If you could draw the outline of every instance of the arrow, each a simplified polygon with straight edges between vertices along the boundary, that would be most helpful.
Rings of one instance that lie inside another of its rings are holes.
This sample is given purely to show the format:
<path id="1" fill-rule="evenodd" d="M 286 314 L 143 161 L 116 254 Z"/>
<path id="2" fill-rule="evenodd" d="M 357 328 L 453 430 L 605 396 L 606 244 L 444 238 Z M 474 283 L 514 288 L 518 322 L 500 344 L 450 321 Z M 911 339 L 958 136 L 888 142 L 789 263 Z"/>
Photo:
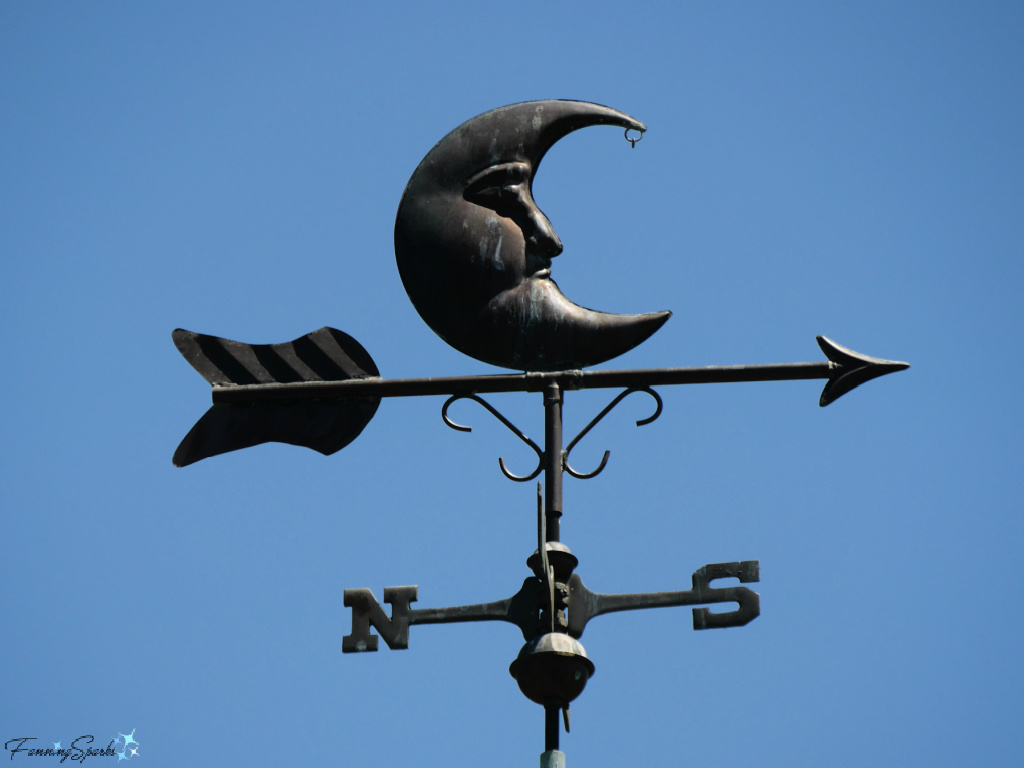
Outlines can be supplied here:
<path id="1" fill-rule="evenodd" d="M 818 335 L 817 342 L 829 360 L 821 362 L 619 370 L 536 372 L 474 376 L 398 379 L 382 379 L 372 358 L 356 340 L 340 331 L 326 327 L 288 343 L 257 346 L 177 329 L 171 336 L 182 355 L 212 386 L 213 406 L 185 438 L 174 455 L 175 466 L 184 466 L 209 456 L 272 441 L 305 446 L 329 456 L 355 439 L 373 416 L 382 397 L 453 395 L 458 393 L 541 392 L 554 382 L 564 390 L 641 387 L 682 384 L 827 379 L 818 404 L 823 407 L 870 379 L 908 368 L 910 364 L 865 356 Z"/>

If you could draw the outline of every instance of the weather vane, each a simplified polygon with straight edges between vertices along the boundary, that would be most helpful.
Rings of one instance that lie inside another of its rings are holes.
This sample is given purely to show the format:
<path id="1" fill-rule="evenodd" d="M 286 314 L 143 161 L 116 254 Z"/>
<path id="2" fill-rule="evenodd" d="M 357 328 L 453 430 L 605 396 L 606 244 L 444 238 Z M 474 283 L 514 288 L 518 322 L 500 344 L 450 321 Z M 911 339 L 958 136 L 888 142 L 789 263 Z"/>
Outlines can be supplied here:
<path id="1" fill-rule="evenodd" d="M 649 338 L 671 315 L 667 311 L 636 315 L 609 314 L 580 307 L 565 297 L 551 277 L 552 261 L 564 248 L 551 224 L 532 199 L 532 183 L 544 154 L 560 139 L 578 129 L 599 124 L 621 127 L 633 147 L 647 126 L 620 111 L 587 102 L 550 100 L 521 103 L 489 111 L 466 122 L 444 137 L 419 164 L 401 197 L 395 227 L 395 254 L 406 292 L 423 320 L 450 346 L 478 360 L 522 373 L 383 380 L 369 354 L 357 341 L 341 331 L 326 327 L 285 344 L 247 344 L 181 330 L 173 331 L 174 343 L 188 361 L 213 387 L 213 404 L 174 452 L 174 465 L 184 466 L 221 453 L 274 441 L 307 447 L 329 456 L 349 444 L 373 418 L 382 397 L 449 395 L 440 412 L 445 423 L 456 430 L 471 431 L 448 418 L 449 405 L 462 398 L 478 402 L 535 451 L 539 462 L 530 475 L 514 475 L 499 458 L 500 470 L 519 483 L 539 478 L 537 505 L 538 548 L 526 561 L 532 573 L 512 597 L 494 602 L 443 608 L 410 608 L 418 595 L 417 586 L 385 587 L 382 599 L 391 606 L 390 618 L 369 589 L 345 589 L 344 606 L 352 608 L 352 631 L 342 641 L 343 653 L 377 651 L 379 635 L 391 649 L 408 649 L 411 625 L 492 620 L 516 624 L 526 641 L 509 669 L 524 694 L 545 709 L 545 746 L 540 766 L 565 766 L 565 755 L 559 750 L 560 718 L 568 732 L 570 705 L 596 670 L 579 641 L 590 618 L 609 612 L 671 606 L 692 606 L 694 630 L 746 625 L 760 614 L 759 595 L 745 586 L 714 587 L 715 579 L 734 578 L 742 584 L 759 582 L 758 561 L 707 564 L 694 571 L 690 589 L 655 593 L 601 594 L 589 591 L 575 570 L 579 561 L 560 539 L 563 472 L 580 479 L 593 478 L 606 467 L 608 451 L 596 469 L 581 473 L 569 464 L 570 451 L 616 404 L 635 391 L 654 398 L 654 413 L 636 424 L 640 426 L 658 418 L 664 403 L 653 387 L 674 384 L 810 379 L 826 380 L 819 402 L 822 407 L 871 378 L 907 368 L 907 364 L 864 356 L 818 336 L 826 362 L 624 370 L 583 370 L 621 355 Z M 541 448 L 480 395 L 516 391 L 543 393 L 545 433 Z M 596 388 L 622 390 L 586 427 L 563 447 L 562 406 L 566 391 Z M 705 606 L 735 602 L 735 610 L 714 613 Z"/>

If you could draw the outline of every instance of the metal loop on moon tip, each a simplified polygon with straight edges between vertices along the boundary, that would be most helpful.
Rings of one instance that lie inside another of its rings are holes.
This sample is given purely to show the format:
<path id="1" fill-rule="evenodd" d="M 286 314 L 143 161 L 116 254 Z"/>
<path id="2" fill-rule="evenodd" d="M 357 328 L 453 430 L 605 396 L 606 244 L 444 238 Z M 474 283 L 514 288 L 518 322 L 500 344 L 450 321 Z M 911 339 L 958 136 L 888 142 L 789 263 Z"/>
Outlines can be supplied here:
<path id="1" fill-rule="evenodd" d="M 521 440 L 534 450 L 538 457 L 538 464 L 536 468 L 531 474 L 523 476 L 515 475 L 508 470 L 503 458 L 499 458 L 499 468 L 505 477 L 515 482 L 523 482 L 531 480 L 537 477 L 543 469 L 543 450 L 534 442 L 485 400 L 473 393 L 459 393 L 448 398 L 442 407 L 442 419 L 446 425 L 458 431 L 468 432 L 472 431 L 470 427 L 458 424 L 450 419 L 448 415 L 448 410 L 451 404 L 462 399 L 470 399 L 480 404 L 494 416 Z"/>
<path id="2" fill-rule="evenodd" d="M 629 128 L 629 127 L 625 129 L 624 134 L 625 139 L 630 142 L 631 148 L 635 148 L 636 143 L 642 140 L 644 134 L 644 130 Z M 636 130 L 639 135 L 635 138 L 629 136 L 629 130 Z"/>

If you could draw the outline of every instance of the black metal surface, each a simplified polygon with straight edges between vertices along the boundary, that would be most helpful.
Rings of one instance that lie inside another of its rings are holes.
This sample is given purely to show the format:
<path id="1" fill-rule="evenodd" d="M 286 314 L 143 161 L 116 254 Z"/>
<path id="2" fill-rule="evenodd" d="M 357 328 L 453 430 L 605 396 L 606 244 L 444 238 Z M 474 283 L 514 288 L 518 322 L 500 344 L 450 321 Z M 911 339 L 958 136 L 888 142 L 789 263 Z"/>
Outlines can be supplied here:
<path id="1" fill-rule="evenodd" d="M 371 627 L 377 630 L 391 650 L 408 649 L 408 628 L 413 625 L 485 621 L 503 621 L 517 625 L 527 641 L 541 632 L 540 612 L 543 601 L 543 586 L 539 578 L 531 577 L 524 580 L 519 592 L 506 600 L 456 607 L 413 609 L 409 606 L 417 600 L 417 586 L 384 588 L 384 602 L 392 605 L 391 618 L 388 617 L 369 589 L 345 589 L 343 599 L 344 606 L 352 608 L 352 632 L 343 638 L 343 653 L 377 651 L 379 639 L 370 632 Z"/>
<path id="2" fill-rule="evenodd" d="M 559 749 L 559 707 L 558 703 L 549 703 L 545 705 L 545 752 Z"/>
<path id="3" fill-rule="evenodd" d="M 760 614 L 759 594 L 743 586 L 711 587 L 715 579 L 736 578 L 742 583 L 759 582 L 759 561 L 707 564 L 694 572 L 691 590 L 652 593 L 602 594 L 592 592 L 584 586 L 578 574 L 560 574 L 558 578 L 568 578 L 568 583 L 555 583 L 557 609 L 567 608 L 568 622 L 549 626 L 544 615 L 549 598 L 543 580 L 535 576 L 525 579 L 519 591 L 505 600 L 454 607 L 414 609 L 410 605 L 418 599 L 417 586 L 389 587 L 384 589 L 384 602 L 392 606 L 390 618 L 369 589 L 345 589 L 343 603 L 352 609 L 352 632 L 343 638 L 343 653 L 377 651 L 379 638 L 371 633 L 371 626 L 392 650 L 408 649 L 410 627 L 414 625 L 490 621 L 502 621 L 516 625 L 527 641 L 535 640 L 543 635 L 562 632 L 579 639 L 591 618 L 607 613 L 661 607 L 698 606 L 735 602 L 739 608 L 726 612 L 712 612 L 706 608 L 694 608 L 693 625 L 695 630 L 744 626 Z"/>
<path id="4" fill-rule="evenodd" d="M 560 139 L 579 128 L 603 124 L 646 131 L 644 124 L 617 110 L 586 102 L 549 100 L 521 103 L 489 111 L 462 124 L 438 142 L 415 170 L 402 196 L 395 224 L 395 251 L 399 271 L 409 297 L 424 321 L 446 342 L 468 356 L 499 366 L 530 371 L 582 368 L 614 358 L 641 343 L 662 326 L 670 312 L 623 316 L 590 310 L 568 301 L 551 278 L 552 259 L 562 253 L 562 243 L 532 197 L 532 181 L 547 150 Z"/>
<path id="5" fill-rule="evenodd" d="M 527 373 L 385 380 L 364 348 L 347 334 L 327 327 L 287 343 L 253 345 L 176 329 L 172 337 L 181 354 L 213 387 L 213 406 L 184 438 L 173 459 L 179 467 L 219 453 L 272 441 L 296 444 L 330 455 L 356 438 L 374 415 L 382 397 L 448 395 L 441 417 L 452 429 L 471 431 L 447 417 L 450 404 L 465 398 L 478 402 L 535 452 L 539 463 L 529 475 L 515 475 L 499 460 L 501 471 L 512 480 L 526 481 L 545 473 L 538 487 L 538 550 L 526 561 L 533 574 L 506 600 L 453 607 L 415 609 L 417 586 L 388 587 L 382 592 L 390 617 L 368 589 L 345 589 L 343 604 L 352 609 L 352 630 L 342 641 L 343 653 L 377 651 L 379 637 L 392 649 L 407 649 L 412 625 L 500 620 L 517 626 L 526 642 L 509 669 L 524 695 L 545 708 L 545 750 L 559 749 L 559 710 L 569 731 L 569 703 L 579 695 L 596 669 L 578 640 L 590 620 L 605 613 L 674 606 L 692 606 L 694 630 L 746 625 L 760 614 L 759 594 L 744 586 L 711 586 L 718 579 L 759 582 L 758 561 L 709 564 L 693 572 L 690 590 L 652 593 L 602 594 L 590 591 L 574 571 L 579 561 L 561 541 L 563 471 L 579 479 L 593 478 L 607 466 L 608 450 L 595 470 L 580 472 L 568 463 L 573 448 L 623 399 L 638 390 L 655 398 L 656 411 L 637 426 L 653 422 L 664 405 L 654 386 L 682 384 L 827 379 L 818 403 L 823 407 L 870 379 L 909 367 L 904 363 L 865 356 L 818 336 L 826 362 L 605 371 L 580 370 L 617 356 L 645 341 L 671 314 L 616 315 L 585 309 L 570 302 L 551 279 L 552 260 L 562 252 L 562 243 L 532 197 L 532 181 L 547 150 L 566 134 L 590 125 L 623 127 L 632 146 L 647 127 L 622 112 L 586 102 L 536 101 L 495 109 L 464 123 L 441 140 L 415 169 L 401 200 L 395 226 L 395 257 L 409 297 L 425 322 L 451 346 L 479 360 Z M 543 393 L 545 435 L 542 449 L 479 395 L 518 391 Z M 618 388 L 623 390 L 563 448 L 563 407 L 567 390 Z M 706 605 L 736 603 L 734 610 L 713 613 Z"/>
<path id="6" fill-rule="evenodd" d="M 564 633 L 550 632 L 533 638 L 524 645 L 516 659 L 510 666 L 509 672 L 516 680 L 523 694 L 533 702 L 547 706 L 555 705 L 559 709 L 567 708 L 571 702 L 581 694 L 596 669 L 577 640 Z"/>
<path id="7" fill-rule="evenodd" d="M 308 448 L 329 456 L 355 440 L 375 414 L 380 398 L 372 395 L 358 398 L 334 399 L 325 402 L 310 398 L 287 401 L 249 401 L 241 403 L 215 403 L 182 440 L 172 459 L 175 466 L 182 467 L 208 457 L 269 442 L 280 442 Z M 174 343 L 186 360 L 214 387 L 229 385 L 239 386 L 306 382 L 341 381 L 380 376 L 372 358 L 356 340 L 340 331 L 325 327 L 290 342 L 275 344 L 248 344 L 178 329 L 171 334 Z"/>
<path id="8" fill-rule="evenodd" d="M 830 361 L 836 366 L 836 371 L 829 379 L 820 397 L 819 406 L 824 407 L 863 383 L 877 377 L 909 368 L 909 363 L 885 360 L 864 355 L 837 344 L 824 336 L 817 336 L 817 342 Z"/>
<path id="9" fill-rule="evenodd" d="M 730 563 L 708 564 L 692 574 L 692 589 L 684 591 L 622 594 L 598 594 L 587 589 L 578 575 L 573 573 L 569 583 L 568 614 L 569 618 L 568 633 L 579 638 L 590 619 L 605 613 L 659 607 L 686 606 L 732 602 L 739 603 L 736 610 L 723 613 L 713 613 L 706 608 L 693 609 L 693 626 L 695 630 L 741 626 L 747 624 L 760 614 L 759 595 L 748 588 L 735 586 L 715 588 L 710 586 L 712 580 L 733 577 L 738 578 L 741 583 L 759 582 L 759 561 L 743 561 Z"/>
<path id="10" fill-rule="evenodd" d="M 848 350 L 823 337 L 816 337 L 827 355 L 834 355 L 835 359 L 818 362 L 619 370 L 534 372 L 529 373 L 399 379 L 364 378 L 339 381 L 318 381 L 214 386 L 212 395 L 214 403 L 239 403 L 310 398 L 393 397 L 450 395 L 462 393 L 542 392 L 550 382 L 556 382 L 564 391 L 603 388 L 644 388 L 665 385 L 828 379 L 833 385 L 829 390 L 831 397 L 822 399 L 821 406 L 830 404 L 854 387 L 872 378 L 908 368 L 910 364 L 868 357 Z"/>
<path id="11" fill-rule="evenodd" d="M 638 427 L 651 423 L 659 417 L 663 409 L 663 403 L 661 397 L 649 387 L 630 387 L 618 395 L 571 440 L 563 452 L 563 469 L 573 477 L 579 479 L 590 479 L 597 476 L 605 468 L 611 452 L 606 449 L 599 465 L 595 470 L 588 473 L 582 473 L 573 469 L 569 463 L 569 455 L 578 442 L 612 410 L 619 403 L 629 395 L 635 392 L 643 392 L 653 397 L 656 403 L 656 411 L 649 417 L 635 421 Z"/>
<path id="12" fill-rule="evenodd" d="M 319 402 L 312 400 L 301 402 L 263 402 L 248 404 L 214 404 L 200 419 L 183 439 L 172 458 L 175 467 L 183 467 L 209 457 L 270 442 L 279 442 L 312 449 L 324 455 L 330 455 L 340 450 L 356 439 L 375 414 L 380 398 L 350 398 Z"/>
<path id="13" fill-rule="evenodd" d="M 249 344 L 179 329 L 172 332 L 172 339 L 183 357 L 209 382 L 215 386 L 324 381 L 341 381 L 379 376 L 379 371 L 368 353 L 354 338 L 336 329 L 325 327 L 289 342 L 274 344 Z"/>
<path id="14" fill-rule="evenodd" d="M 457 394 L 449 398 L 442 407 L 441 415 L 445 424 L 455 430 L 465 432 L 472 432 L 472 427 L 459 424 L 450 419 L 448 415 L 448 408 L 455 402 L 462 399 L 468 399 L 478 403 L 482 406 L 536 453 L 538 460 L 536 468 L 528 475 L 519 476 L 509 471 L 503 458 L 499 457 L 498 461 L 501 472 L 509 479 L 516 482 L 524 482 L 536 478 L 544 468 L 544 451 L 531 439 L 489 403 L 482 398 L 474 394 Z"/>
<path id="15" fill-rule="evenodd" d="M 368 353 L 354 339 L 334 329 L 325 328 L 293 342 L 275 345 L 250 345 L 178 330 L 174 335 L 176 345 L 189 362 L 213 385 L 212 398 L 215 405 L 184 439 L 174 457 L 175 466 L 183 466 L 209 456 L 276 440 L 332 454 L 354 440 L 374 415 L 381 397 L 451 395 L 441 411 L 446 424 L 458 430 L 471 431 L 447 418 L 447 408 L 457 399 L 470 398 L 484 406 L 536 452 L 540 463 L 530 474 L 518 475 L 508 470 L 503 459 L 498 459 L 502 472 L 513 481 L 533 480 L 545 466 L 544 451 L 478 395 L 502 392 L 547 392 L 555 384 L 559 391 L 621 387 L 626 389 L 568 445 L 565 454 L 621 399 L 633 391 L 645 391 L 657 399 L 658 411 L 646 423 L 660 415 L 662 402 L 652 386 L 708 383 L 828 379 L 818 403 L 824 407 L 869 379 L 908 368 L 909 364 L 861 355 L 820 336 L 816 338 L 829 361 L 800 363 L 622 370 L 533 372 L 529 373 L 383 380 Z M 598 469 L 581 473 L 565 464 L 568 472 L 579 479 L 597 476 L 607 460 L 607 451 Z M 561 505 L 556 488 L 550 488 L 549 508 L 554 518 Z M 259 409 L 256 405 L 276 405 L 277 409 Z M 219 409 L 215 406 L 235 406 L 234 410 Z M 558 525 L 553 525 L 553 536 L 559 536 Z"/>
<path id="16" fill-rule="evenodd" d="M 545 542 L 558 542 L 560 535 L 560 520 L 562 513 L 562 390 L 557 382 L 553 381 L 548 383 L 544 391 L 545 423 L 545 442 L 544 463 L 545 467 L 544 502 L 546 529 Z"/>

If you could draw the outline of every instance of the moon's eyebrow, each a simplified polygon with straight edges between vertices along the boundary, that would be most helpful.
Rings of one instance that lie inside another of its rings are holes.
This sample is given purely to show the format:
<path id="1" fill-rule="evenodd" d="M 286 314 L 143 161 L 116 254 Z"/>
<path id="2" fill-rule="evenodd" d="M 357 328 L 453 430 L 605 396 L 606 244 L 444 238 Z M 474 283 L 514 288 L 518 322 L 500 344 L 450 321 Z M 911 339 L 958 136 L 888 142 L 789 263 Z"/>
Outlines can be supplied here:
<path id="1" fill-rule="evenodd" d="M 526 163 L 518 162 L 512 162 L 491 166 L 470 177 L 466 183 L 467 188 L 510 181 L 522 181 L 528 178 L 530 169 Z"/>

